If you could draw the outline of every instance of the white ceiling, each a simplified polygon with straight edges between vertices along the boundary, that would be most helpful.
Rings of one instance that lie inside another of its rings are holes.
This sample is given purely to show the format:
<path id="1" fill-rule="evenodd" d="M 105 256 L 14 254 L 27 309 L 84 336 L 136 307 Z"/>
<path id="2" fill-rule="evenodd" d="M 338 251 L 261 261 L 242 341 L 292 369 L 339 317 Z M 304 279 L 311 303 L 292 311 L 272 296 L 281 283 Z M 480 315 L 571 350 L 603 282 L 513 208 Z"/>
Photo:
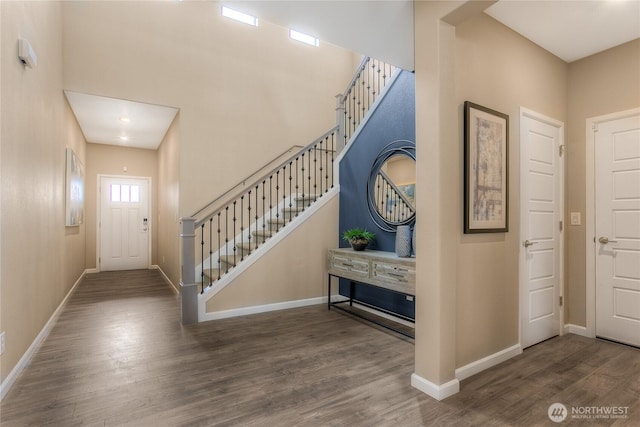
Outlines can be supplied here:
<path id="1" fill-rule="evenodd" d="M 160 144 L 178 111 L 176 108 L 93 95 L 69 91 L 64 91 L 87 142 L 131 147 L 155 150 Z M 126 118 L 130 121 L 122 121 Z"/>
<path id="2" fill-rule="evenodd" d="M 640 37 L 640 0 L 556 1 L 544 1 L 502 0 L 489 7 L 485 12 L 505 25 L 567 62 L 572 62 L 630 41 Z"/>
<path id="3" fill-rule="evenodd" d="M 256 0 L 249 1 L 232 0 L 221 2 L 241 12 L 249 13 L 267 21 L 313 35 L 323 41 L 392 63 L 408 70 L 414 70 L 414 21 L 412 0 L 349 1 L 319 0 L 302 1 Z M 502 0 L 491 5 L 484 12 L 568 63 L 635 39 L 640 38 L 640 0 L 548 0 L 544 1 Z M 65 91 L 82 130 L 88 142 L 154 149 L 158 146 L 179 109 Z M 132 119 L 128 124 L 118 120 L 124 115 Z M 124 135 L 129 136 L 126 142 L 119 138 Z"/>

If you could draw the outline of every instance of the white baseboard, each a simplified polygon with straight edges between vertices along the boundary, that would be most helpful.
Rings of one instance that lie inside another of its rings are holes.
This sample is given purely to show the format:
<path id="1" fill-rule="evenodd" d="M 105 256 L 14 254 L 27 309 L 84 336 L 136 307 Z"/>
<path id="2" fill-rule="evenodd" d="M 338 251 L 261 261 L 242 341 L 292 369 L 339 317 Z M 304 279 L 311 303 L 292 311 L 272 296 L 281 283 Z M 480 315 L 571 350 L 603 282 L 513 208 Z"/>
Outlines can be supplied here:
<path id="1" fill-rule="evenodd" d="M 586 327 L 572 324 L 565 324 L 564 327 L 564 332 L 566 333 L 570 333 L 582 336 L 589 338 L 596 338 L 590 334 L 589 333 Z"/>
<path id="2" fill-rule="evenodd" d="M 167 284 L 170 285 L 171 289 L 177 294 L 179 294 L 180 293 L 178 287 L 172 282 L 159 265 L 151 265 L 151 269 L 154 269 L 159 270 L 160 273 Z"/>
<path id="3" fill-rule="evenodd" d="M 458 379 L 454 379 L 446 383 L 439 385 L 433 383 L 420 376 L 415 373 L 413 373 L 411 377 L 411 385 L 417 389 L 439 401 L 458 393 L 460 388 Z"/>
<path id="4" fill-rule="evenodd" d="M 80 276 L 71 288 L 32 343 L 16 365 L 0 385 L 0 401 L 3 400 L 6 395 L 14 384 L 17 379 L 23 371 L 29 364 L 31 360 L 42 343 L 46 338 L 50 332 L 62 309 L 65 305 L 71 295 L 90 269 L 86 269 Z"/>
<path id="5" fill-rule="evenodd" d="M 199 320 L 200 322 L 235 317 L 280 310 L 327 303 L 327 297 L 316 297 L 313 298 L 276 303 L 263 305 L 239 308 L 214 312 L 206 312 Z"/>
<path id="6" fill-rule="evenodd" d="M 463 366 L 455 370 L 456 379 L 463 380 L 469 377 L 503 362 L 522 353 L 522 348 L 519 344 L 515 345 Z"/>

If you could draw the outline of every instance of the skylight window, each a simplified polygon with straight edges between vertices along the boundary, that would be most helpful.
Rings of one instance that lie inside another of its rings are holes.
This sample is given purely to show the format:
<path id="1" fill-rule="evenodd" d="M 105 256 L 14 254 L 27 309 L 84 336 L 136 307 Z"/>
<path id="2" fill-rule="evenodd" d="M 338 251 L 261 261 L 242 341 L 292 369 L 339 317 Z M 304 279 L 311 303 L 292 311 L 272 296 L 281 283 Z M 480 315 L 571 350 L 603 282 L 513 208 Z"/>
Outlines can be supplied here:
<path id="1" fill-rule="evenodd" d="M 258 26 L 258 18 L 232 9 L 222 5 L 222 14 L 223 16 L 243 23 L 254 26 Z"/>
<path id="2" fill-rule="evenodd" d="M 309 35 L 290 29 L 289 34 L 290 38 L 301 42 L 307 44 L 314 46 L 319 46 L 319 39 Z"/>

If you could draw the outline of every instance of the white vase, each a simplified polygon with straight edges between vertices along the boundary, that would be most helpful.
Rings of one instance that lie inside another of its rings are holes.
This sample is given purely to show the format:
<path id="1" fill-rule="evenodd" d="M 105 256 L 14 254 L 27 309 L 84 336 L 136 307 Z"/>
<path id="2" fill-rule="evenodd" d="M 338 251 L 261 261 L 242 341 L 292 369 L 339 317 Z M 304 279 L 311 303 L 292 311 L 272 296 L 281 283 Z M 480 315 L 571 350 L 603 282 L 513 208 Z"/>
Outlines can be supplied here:
<path id="1" fill-rule="evenodd" d="M 395 247 L 396 255 L 400 257 L 410 257 L 412 248 L 411 243 L 411 231 L 410 226 L 406 225 L 402 225 L 397 227 L 396 232 L 396 236 Z"/>
<path id="2" fill-rule="evenodd" d="M 413 229 L 411 242 L 412 242 L 412 253 L 415 257 L 416 253 L 416 248 L 415 250 L 416 244 L 416 226 L 414 223 L 414 227 Z"/>

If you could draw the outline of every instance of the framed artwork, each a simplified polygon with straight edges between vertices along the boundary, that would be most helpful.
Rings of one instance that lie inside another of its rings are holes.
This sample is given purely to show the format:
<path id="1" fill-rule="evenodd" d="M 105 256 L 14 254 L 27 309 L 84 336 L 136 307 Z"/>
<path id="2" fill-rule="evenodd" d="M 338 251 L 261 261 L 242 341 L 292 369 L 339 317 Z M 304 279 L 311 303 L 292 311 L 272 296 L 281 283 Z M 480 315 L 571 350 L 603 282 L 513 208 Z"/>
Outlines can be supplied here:
<path id="1" fill-rule="evenodd" d="M 508 115 L 496 111 L 465 100 L 464 108 L 464 233 L 485 233 L 508 232 Z"/>
<path id="2" fill-rule="evenodd" d="M 84 215 L 84 168 L 82 163 L 77 155 L 72 148 L 66 148 L 66 199 L 65 226 L 78 226 L 83 223 Z"/>

